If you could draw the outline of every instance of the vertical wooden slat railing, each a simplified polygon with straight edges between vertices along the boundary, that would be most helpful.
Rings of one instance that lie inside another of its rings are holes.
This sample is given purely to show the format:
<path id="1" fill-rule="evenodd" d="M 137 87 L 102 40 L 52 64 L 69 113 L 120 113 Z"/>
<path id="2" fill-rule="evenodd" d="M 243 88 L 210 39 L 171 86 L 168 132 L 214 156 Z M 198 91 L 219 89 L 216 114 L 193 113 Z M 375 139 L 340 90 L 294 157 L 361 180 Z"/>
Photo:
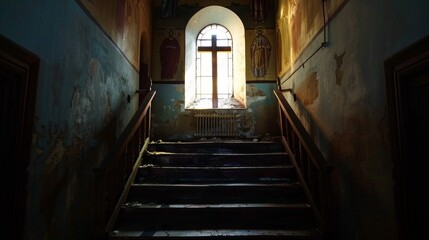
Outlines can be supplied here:
<path id="1" fill-rule="evenodd" d="M 95 198 L 94 211 L 95 230 L 94 235 L 94 239 L 105 239 L 106 235 L 113 225 L 115 221 L 120 207 L 125 199 L 142 159 L 142 154 L 147 147 L 150 139 L 151 105 L 156 92 L 151 90 L 145 97 L 140 106 L 124 130 L 118 138 L 108 154 L 98 167 L 94 169 L 95 179 L 94 200 Z"/>
<path id="2" fill-rule="evenodd" d="M 329 190 L 329 181 L 330 173 L 333 169 L 333 165 L 328 162 L 322 154 L 309 134 L 293 110 L 280 90 L 273 90 L 278 101 L 279 109 L 279 122 L 282 141 L 291 159 L 292 163 L 297 170 L 297 173 L 309 201 L 313 208 L 316 217 L 316 221 L 321 231 L 327 236 L 332 234 L 333 219 L 329 212 L 330 207 Z"/>

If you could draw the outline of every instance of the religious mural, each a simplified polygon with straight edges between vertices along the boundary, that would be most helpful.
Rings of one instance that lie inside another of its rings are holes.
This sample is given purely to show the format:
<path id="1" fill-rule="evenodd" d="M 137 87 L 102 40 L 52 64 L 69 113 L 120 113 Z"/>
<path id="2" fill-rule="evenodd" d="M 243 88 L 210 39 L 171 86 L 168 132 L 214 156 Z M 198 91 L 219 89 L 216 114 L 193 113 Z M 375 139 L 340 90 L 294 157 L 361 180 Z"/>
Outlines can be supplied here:
<path id="1" fill-rule="evenodd" d="M 319 33 L 323 30 L 324 21 L 323 10 L 323 1 L 317 0 L 279 0 L 277 18 L 277 32 L 279 48 L 277 50 L 279 56 L 278 61 L 279 61 L 278 65 L 279 77 L 284 76 L 291 68 L 295 61 L 299 58 L 303 51 L 314 38 Z M 326 19 L 333 15 L 348 0 L 329 0 L 324 3 L 325 5 Z"/>
<path id="2" fill-rule="evenodd" d="M 161 66 L 161 80 L 169 79 L 173 79 L 177 71 L 181 52 L 179 41 L 175 38 L 176 32 L 174 29 L 167 29 L 167 36 L 163 40 L 159 49 L 159 53 Z"/>
<path id="3" fill-rule="evenodd" d="M 172 81 L 184 81 L 184 75 L 183 71 L 184 61 L 184 34 L 182 30 L 177 30 L 173 28 L 168 28 L 164 30 L 153 30 L 153 38 L 152 75 L 155 80 Z"/>
<path id="4" fill-rule="evenodd" d="M 252 30 L 246 30 L 245 34 L 246 40 L 246 78 L 248 81 L 255 80 L 276 80 L 276 45 L 275 30 L 271 29 L 266 29 L 262 26 L 259 26 Z"/>
<path id="5" fill-rule="evenodd" d="M 252 71 L 254 77 L 262 77 L 266 75 L 269 66 L 271 51 L 272 47 L 270 42 L 264 34 L 264 27 L 259 27 L 255 30 L 256 36 L 252 41 L 250 48 L 250 67 Z"/>

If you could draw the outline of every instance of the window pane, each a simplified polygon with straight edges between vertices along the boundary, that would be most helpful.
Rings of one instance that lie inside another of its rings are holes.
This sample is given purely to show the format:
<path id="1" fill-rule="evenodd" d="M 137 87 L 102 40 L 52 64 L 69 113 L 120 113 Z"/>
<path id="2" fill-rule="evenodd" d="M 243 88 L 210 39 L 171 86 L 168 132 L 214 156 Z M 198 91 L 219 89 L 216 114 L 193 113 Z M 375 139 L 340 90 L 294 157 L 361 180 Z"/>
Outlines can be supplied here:
<path id="1" fill-rule="evenodd" d="M 212 45 L 211 42 L 212 42 L 211 38 L 209 39 L 202 39 L 200 42 L 199 46 L 211 46 Z"/>
<path id="2" fill-rule="evenodd" d="M 201 76 L 212 76 L 212 56 L 211 52 L 205 52 L 201 53 Z"/>
<path id="3" fill-rule="evenodd" d="M 197 51 L 196 62 L 197 60 L 196 75 L 197 87 L 196 92 L 197 98 L 212 98 L 212 86 L 213 82 L 212 75 L 212 52 L 210 51 Z M 233 85 L 232 51 L 219 51 L 217 54 L 217 73 L 218 77 L 217 86 L 219 99 L 223 98 L 223 99 L 232 97 Z M 227 29 L 220 25 L 214 24 L 206 27 L 201 31 L 197 38 L 197 47 L 212 47 L 212 35 L 216 35 L 216 47 L 223 47 L 227 46 L 232 47 L 232 40 L 231 35 Z"/>
<path id="4" fill-rule="evenodd" d="M 197 92 L 200 94 L 198 95 L 209 97 L 207 98 L 211 98 L 212 96 L 212 80 L 211 76 L 207 77 L 200 77 L 199 80 L 201 81 L 197 82 L 200 84 L 199 89 L 201 91 Z"/>
<path id="5" fill-rule="evenodd" d="M 218 52 L 218 62 L 219 66 L 224 66 L 219 68 L 218 69 L 218 94 L 223 96 L 223 98 L 228 97 L 230 92 L 232 88 L 232 79 L 229 73 L 229 66 L 228 61 L 229 61 L 228 57 L 228 53 L 224 52 L 220 52 L 219 54 Z M 220 96 L 218 97 L 221 98 Z"/>

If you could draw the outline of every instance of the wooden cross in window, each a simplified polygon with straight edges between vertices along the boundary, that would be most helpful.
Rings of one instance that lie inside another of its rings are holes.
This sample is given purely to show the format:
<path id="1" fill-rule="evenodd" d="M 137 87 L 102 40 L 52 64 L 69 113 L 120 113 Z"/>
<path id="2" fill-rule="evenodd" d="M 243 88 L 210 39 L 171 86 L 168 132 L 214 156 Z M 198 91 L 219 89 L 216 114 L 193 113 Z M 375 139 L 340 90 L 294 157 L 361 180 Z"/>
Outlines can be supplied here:
<path id="1" fill-rule="evenodd" d="M 231 47 L 229 46 L 217 46 L 217 40 L 216 35 L 212 35 L 212 45 L 207 47 L 203 47 L 203 46 L 198 47 L 198 51 L 211 51 L 212 55 L 212 104 L 213 108 L 218 108 L 218 103 L 217 72 L 217 52 L 220 51 L 231 51 Z"/>

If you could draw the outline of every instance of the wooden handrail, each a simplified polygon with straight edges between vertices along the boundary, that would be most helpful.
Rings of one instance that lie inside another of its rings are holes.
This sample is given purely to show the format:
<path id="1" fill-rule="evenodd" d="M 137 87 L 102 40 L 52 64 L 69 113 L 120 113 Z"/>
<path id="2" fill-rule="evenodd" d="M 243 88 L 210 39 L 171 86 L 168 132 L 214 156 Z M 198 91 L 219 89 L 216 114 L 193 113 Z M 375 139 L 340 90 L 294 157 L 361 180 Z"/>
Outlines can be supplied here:
<path id="1" fill-rule="evenodd" d="M 102 171 L 110 164 L 114 161 L 113 159 L 117 158 L 121 155 L 124 150 L 137 129 L 139 128 L 141 123 L 143 119 L 146 115 L 151 106 L 151 103 L 155 95 L 156 91 L 151 91 L 146 96 L 138 109 L 124 130 L 118 138 L 112 149 L 109 154 L 94 171 Z"/>
<path id="2" fill-rule="evenodd" d="M 273 90 L 279 102 L 279 106 L 284 113 L 287 118 L 291 126 L 299 139 L 301 143 L 308 153 L 312 155 L 311 159 L 317 168 L 322 171 L 329 172 L 333 169 L 333 164 L 329 163 L 324 157 L 317 146 L 315 145 L 314 141 L 308 133 L 282 93 L 282 92 L 278 90 Z"/>
<path id="3" fill-rule="evenodd" d="M 283 144 L 290 157 L 292 163 L 297 170 L 297 174 L 309 202 L 313 207 L 317 222 L 321 231 L 328 235 L 331 230 L 332 223 L 332 219 L 329 215 L 329 202 L 328 185 L 330 174 L 334 167 L 331 163 L 327 161 L 293 110 L 280 90 L 273 90 L 278 101 L 279 107 L 279 116 L 280 130 Z"/>
<path id="4" fill-rule="evenodd" d="M 124 195 L 126 195 L 135 176 L 139 165 L 142 160 L 143 153 L 150 139 L 151 107 L 152 101 L 155 95 L 156 91 L 149 91 L 144 98 L 140 106 L 116 141 L 107 155 L 102 161 L 99 166 L 93 169 L 95 176 L 95 190 L 94 188 L 95 200 L 94 208 L 95 228 L 94 237 L 98 239 L 103 239 L 113 224 L 112 222 L 116 219 L 117 213 L 121 204 L 125 200 Z"/>

